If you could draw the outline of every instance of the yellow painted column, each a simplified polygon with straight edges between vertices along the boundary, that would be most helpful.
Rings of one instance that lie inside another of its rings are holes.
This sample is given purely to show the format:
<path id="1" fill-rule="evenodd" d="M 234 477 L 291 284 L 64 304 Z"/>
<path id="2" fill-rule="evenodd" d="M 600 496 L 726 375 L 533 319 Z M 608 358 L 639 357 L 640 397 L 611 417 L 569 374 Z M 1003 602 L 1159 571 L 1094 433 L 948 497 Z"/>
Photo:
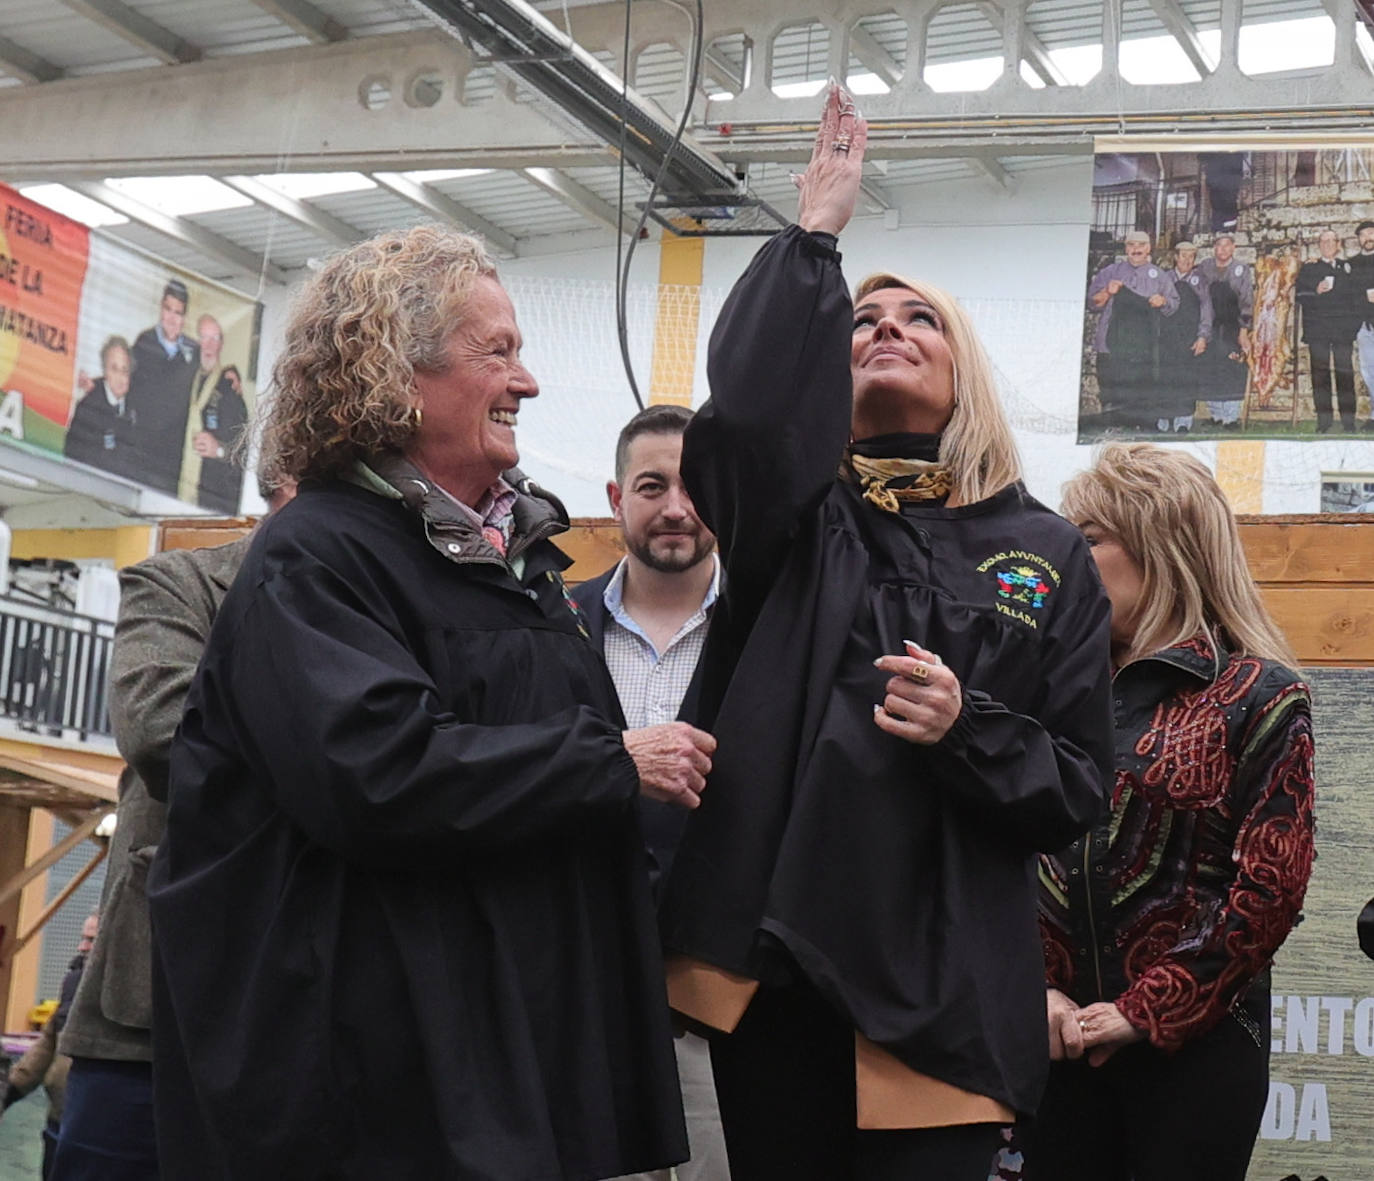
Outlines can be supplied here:
<path id="1" fill-rule="evenodd" d="M 1263 486 L 1265 447 L 1264 441 L 1225 441 L 1217 443 L 1216 478 L 1230 503 L 1234 513 L 1263 513 Z"/>
<path id="2" fill-rule="evenodd" d="M 115 530 L 113 558 L 117 570 L 141 561 L 153 554 L 154 527 L 147 525 L 118 526 Z"/>
<path id="3" fill-rule="evenodd" d="M 654 403 L 673 403 L 690 407 L 692 400 L 705 239 L 700 237 L 684 237 L 665 232 L 660 244 L 660 264 L 649 402 Z"/>
<path id="4" fill-rule="evenodd" d="M 32 940 L 12 959 L 4 1029 L 15 1031 L 28 1029 L 27 1015 L 35 1002 L 43 940 L 40 936 Z M 20 891 L 15 932 L 6 934 L 6 942 L 10 943 L 31 929 L 45 905 L 48 872 L 43 872 Z M 51 814 L 39 808 L 31 808 L 29 812 L 27 843 L 24 865 L 30 864 L 42 857 L 53 845 L 54 822 Z"/>

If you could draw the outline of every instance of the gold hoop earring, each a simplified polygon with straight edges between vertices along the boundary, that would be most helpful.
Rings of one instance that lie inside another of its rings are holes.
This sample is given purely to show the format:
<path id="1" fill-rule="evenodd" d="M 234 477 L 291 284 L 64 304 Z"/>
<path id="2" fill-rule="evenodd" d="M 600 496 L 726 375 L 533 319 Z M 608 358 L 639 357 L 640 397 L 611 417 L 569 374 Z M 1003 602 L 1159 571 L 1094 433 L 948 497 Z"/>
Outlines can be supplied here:
<path id="1" fill-rule="evenodd" d="M 412 426 L 413 430 L 417 431 L 421 428 L 423 420 L 422 408 L 418 404 L 412 406 L 413 417 L 412 422 Z"/>

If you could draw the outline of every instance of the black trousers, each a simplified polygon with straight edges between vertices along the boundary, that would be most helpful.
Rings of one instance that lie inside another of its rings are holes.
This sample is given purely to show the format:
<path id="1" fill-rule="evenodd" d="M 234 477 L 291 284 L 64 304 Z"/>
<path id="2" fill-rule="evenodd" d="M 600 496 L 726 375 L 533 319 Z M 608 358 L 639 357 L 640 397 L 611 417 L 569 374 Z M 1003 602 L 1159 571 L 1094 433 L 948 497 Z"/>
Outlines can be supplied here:
<path id="1" fill-rule="evenodd" d="M 1340 417 L 1343 422 L 1353 426 L 1356 407 L 1356 396 L 1354 379 L 1353 340 L 1314 340 L 1309 343 L 1313 400 L 1319 419 L 1331 420 L 1333 386 Z"/>
<path id="2" fill-rule="evenodd" d="M 1260 1004 L 1247 997 L 1248 1013 L 1230 1014 L 1215 1028 L 1170 1056 L 1143 1042 L 1121 1049 L 1101 1067 L 1092 1068 L 1083 1061 L 1053 1063 L 1049 1084 L 1034 1126 L 1020 1133 L 1025 1153 L 1024 1181 L 1244 1181 L 1267 1099 L 1268 1087 L 1268 990 Z M 1266 1016 L 1262 1027 L 1252 1015 L 1261 1010 Z"/>
<path id="3" fill-rule="evenodd" d="M 712 1039 L 712 1060 L 732 1181 L 985 1181 L 1002 1140 L 999 1124 L 979 1124 L 942 1128 L 886 1131 L 856 1130 L 854 1031 L 807 985 L 799 984 L 781 988 L 761 987 L 733 1034 Z"/>

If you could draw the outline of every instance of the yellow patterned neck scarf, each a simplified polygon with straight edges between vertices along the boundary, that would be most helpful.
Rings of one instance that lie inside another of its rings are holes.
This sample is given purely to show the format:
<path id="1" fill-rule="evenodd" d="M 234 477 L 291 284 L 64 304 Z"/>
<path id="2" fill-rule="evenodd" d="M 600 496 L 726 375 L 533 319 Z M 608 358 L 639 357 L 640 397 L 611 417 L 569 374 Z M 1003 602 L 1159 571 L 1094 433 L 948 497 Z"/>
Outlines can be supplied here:
<path id="1" fill-rule="evenodd" d="M 941 500 L 947 498 L 953 490 L 954 480 L 949 468 L 937 462 L 902 458 L 877 458 L 860 455 L 849 449 L 840 470 L 841 479 L 860 485 L 864 499 L 886 512 L 899 513 L 903 502 Z"/>

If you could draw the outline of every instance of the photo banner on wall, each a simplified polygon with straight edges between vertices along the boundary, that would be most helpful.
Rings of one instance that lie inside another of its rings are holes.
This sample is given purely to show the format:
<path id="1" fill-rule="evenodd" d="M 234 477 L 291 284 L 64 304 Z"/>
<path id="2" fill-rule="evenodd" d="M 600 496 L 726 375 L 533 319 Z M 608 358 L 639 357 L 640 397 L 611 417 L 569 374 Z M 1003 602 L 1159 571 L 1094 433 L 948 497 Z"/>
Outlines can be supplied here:
<path id="1" fill-rule="evenodd" d="M 239 508 L 243 474 L 234 450 L 255 405 L 260 304 L 212 281 L 137 252 L 0 185 L 0 438 L 120 477 L 215 512 L 234 514 Z"/>
<path id="2" fill-rule="evenodd" d="M 1370 391 L 1374 382 L 1374 151 L 1371 147 L 1212 152 L 1100 152 L 1095 156 L 1079 411 L 1079 442 L 1122 436 L 1153 439 L 1194 436 L 1307 439 L 1348 434 L 1372 437 Z"/>

